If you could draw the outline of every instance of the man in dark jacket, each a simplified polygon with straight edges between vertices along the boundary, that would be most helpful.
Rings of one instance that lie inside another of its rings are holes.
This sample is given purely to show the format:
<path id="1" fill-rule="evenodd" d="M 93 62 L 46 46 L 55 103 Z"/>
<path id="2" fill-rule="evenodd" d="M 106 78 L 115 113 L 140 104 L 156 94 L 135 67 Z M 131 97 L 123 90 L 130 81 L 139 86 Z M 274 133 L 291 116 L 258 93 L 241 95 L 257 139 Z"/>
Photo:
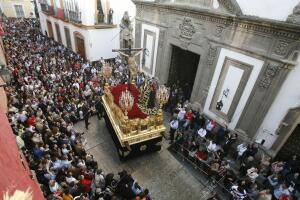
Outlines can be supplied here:
<path id="1" fill-rule="evenodd" d="M 96 114 L 99 120 L 101 120 L 104 115 L 104 110 L 101 97 L 99 97 L 96 102 L 95 105 L 96 110 Z"/>
<path id="2" fill-rule="evenodd" d="M 82 107 L 83 116 L 85 123 L 85 127 L 88 131 L 89 120 L 90 114 L 90 110 L 86 101 Z"/>

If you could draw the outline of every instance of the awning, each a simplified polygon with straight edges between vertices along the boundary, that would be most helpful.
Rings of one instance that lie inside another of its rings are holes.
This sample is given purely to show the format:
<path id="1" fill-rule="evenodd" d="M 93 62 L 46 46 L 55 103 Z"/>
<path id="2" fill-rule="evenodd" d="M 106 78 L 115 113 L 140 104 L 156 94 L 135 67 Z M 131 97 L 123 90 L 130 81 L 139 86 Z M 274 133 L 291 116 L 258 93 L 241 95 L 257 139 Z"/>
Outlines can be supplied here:
<path id="1" fill-rule="evenodd" d="M 0 106 L 0 168 L 0 199 L 3 199 L 3 195 L 8 191 L 10 196 L 17 190 L 23 191 L 25 192 L 29 187 L 32 192 L 33 196 L 33 200 L 40 200 L 44 199 L 43 195 L 40 189 L 39 185 L 35 180 L 31 178 L 32 176 L 31 172 L 25 159 L 21 151 L 19 153 L 18 147 L 16 143 L 15 135 L 13 133 L 7 118 L 4 111 Z"/>

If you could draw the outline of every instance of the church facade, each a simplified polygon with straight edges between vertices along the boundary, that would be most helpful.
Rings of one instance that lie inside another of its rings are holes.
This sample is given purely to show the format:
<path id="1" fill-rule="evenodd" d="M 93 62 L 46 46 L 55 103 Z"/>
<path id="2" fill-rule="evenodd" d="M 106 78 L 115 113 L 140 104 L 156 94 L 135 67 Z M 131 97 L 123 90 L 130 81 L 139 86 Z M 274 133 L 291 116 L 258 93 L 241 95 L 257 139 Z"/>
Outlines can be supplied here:
<path id="1" fill-rule="evenodd" d="M 286 21 L 282 21 L 244 15 L 243 10 L 237 2 L 233 0 L 204 1 L 158 0 L 153 1 L 139 0 L 134 0 L 137 9 L 136 16 L 136 31 L 135 38 L 137 47 L 148 48 L 146 52 L 140 57 L 140 64 L 141 70 L 150 75 L 156 77 L 163 83 L 171 84 L 175 81 L 186 80 L 192 80 L 188 85 L 192 88 L 190 101 L 198 106 L 206 116 L 222 124 L 227 124 L 230 129 L 251 140 L 265 140 L 264 145 L 272 155 L 276 155 L 293 134 L 300 122 L 300 85 L 297 79 L 300 75 L 300 67 L 298 55 L 300 48 L 300 32 L 298 7 L 294 7 L 294 13 L 290 14 Z"/>

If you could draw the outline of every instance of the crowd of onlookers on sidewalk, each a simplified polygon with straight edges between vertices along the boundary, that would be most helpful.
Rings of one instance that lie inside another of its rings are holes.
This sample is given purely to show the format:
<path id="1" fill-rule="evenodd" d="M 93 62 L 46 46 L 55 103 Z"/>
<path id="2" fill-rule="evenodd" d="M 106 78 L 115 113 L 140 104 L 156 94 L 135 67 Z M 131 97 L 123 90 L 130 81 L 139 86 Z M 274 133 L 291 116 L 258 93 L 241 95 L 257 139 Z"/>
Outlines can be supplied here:
<path id="1" fill-rule="evenodd" d="M 269 200 L 274 199 L 287 200 L 299 198 L 300 181 L 299 177 L 300 163 L 296 155 L 290 157 L 283 161 L 275 160 L 259 149 L 259 144 L 254 142 L 252 143 L 241 142 L 237 133 L 231 132 L 226 125 L 220 125 L 215 121 L 209 119 L 198 111 L 187 101 L 172 106 L 172 117 L 170 121 L 170 128 L 169 137 L 172 149 L 187 160 L 221 188 L 224 193 L 221 195 L 216 194 L 210 199 L 220 199 L 225 196 L 235 199 L 250 199 Z M 170 99 L 171 103 L 177 101 Z"/>
<path id="2" fill-rule="evenodd" d="M 105 80 L 101 73 L 101 68 L 104 63 L 104 59 L 93 64 L 83 59 L 77 54 L 40 33 L 38 21 L 34 19 L 5 19 L 4 24 L 6 34 L 3 39 L 9 68 L 12 72 L 12 80 L 7 90 L 9 104 L 8 117 L 19 147 L 26 157 L 30 167 L 34 172 L 46 199 L 56 200 L 54 199 L 70 200 L 74 199 L 95 200 L 126 199 L 151 200 L 148 189 L 142 188 L 126 170 L 121 172 L 116 175 L 102 171 L 99 163 L 95 161 L 94 157 L 85 151 L 85 141 L 82 133 L 75 130 L 73 125 L 80 120 L 85 120 L 85 128 L 88 129 L 90 116 L 96 114 L 100 120 L 103 116 L 103 109 L 101 101 L 104 83 L 108 82 L 112 85 L 127 80 L 126 66 L 122 64 L 120 58 L 116 59 L 116 65 L 112 63 L 113 75 L 109 80 Z"/>

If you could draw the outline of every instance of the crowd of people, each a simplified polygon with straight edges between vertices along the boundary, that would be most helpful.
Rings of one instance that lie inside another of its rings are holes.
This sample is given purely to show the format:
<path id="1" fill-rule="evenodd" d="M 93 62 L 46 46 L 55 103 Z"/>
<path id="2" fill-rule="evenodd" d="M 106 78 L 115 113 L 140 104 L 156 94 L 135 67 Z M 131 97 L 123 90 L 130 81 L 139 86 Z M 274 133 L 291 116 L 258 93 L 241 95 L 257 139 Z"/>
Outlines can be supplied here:
<path id="1" fill-rule="evenodd" d="M 120 58 L 116 59 L 116 63 L 112 63 L 114 75 L 108 80 L 101 76 L 101 68 L 105 62 L 103 59 L 93 64 L 83 59 L 79 55 L 41 34 L 38 21 L 34 19 L 5 19 L 3 23 L 6 34 L 3 38 L 8 65 L 13 75 L 11 85 L 6 88 L 9 102 L 8 118 L 16 138 L 17 144 L 26 157 L 30 167 L 34 172 L 46 199 L 54 199 L 70 200 L 74 199 L 95 200 L 126 199 L 151 200 L 148 189 L 141 187 L 126 170 L 115 175 L 111 173 L 105 174 L 92 156 L 85 151 L 85 141 L 81 132 L 74 130 L 74 124 L 81 120 L 85 120 L 85 128 L 89 129 L 89 116 L 96 114 L 101 121 L 103 114 L 103 106 L 101 102 L 101 96 L 103 92 L 103 86 L 106 81 L 112 85 L 121 82 L 125 82 L 128 78 L 127 68 Z M 139 74 L 139 78 L 143 78 L 143 75 Z"/>
<path id="2" fill-rule="evenodd" d="M 8 64 L 13 76 L 11 84 L 7 89 L 9 104 L 8 118 L 15 135 L 19 147 L 23 152 L 27 159 L 31 169 L 35 171 L 37 179 L 46 198 L 67 200 L 78 199 L 92 200 L 105 199 L 123 199 L 150 200 L 149 190 L 140 186 L 128 172 L 124 171 L 120 172 L 116 175 L 112 173 L 105 174 L 93 157 L 84 150 L 85 141 L 82 133 L 78 132 L 73 128 L 74 124 L 81 120 L 85 120 L 85 128 L 89 129 L 89 119 L 91 115 L 96 115 L 100 121 L 104 114 L 101 98 L 106 81 L 111 85 L 128 82 L 129 78 L 129 71 L 121 58 L 117 57 L 111 64 L 113 68 L 113 74 L 108 80 L 101 75 L 101 67 L 106 63 L 102 58 L 99 62 L 91 63 L 85 60 L 75 53 L 40 33 L 39 24 L 35 19 L 5 19 L 4 24 L 6 34 L 3 39 Z M 205 173 L 209 179 L 221 184 L 222 189 L 228 192 L 233 199 L 249 199 L 269 200 L 273 199 L 288 200 L 299 197 L 300 182 L 299 175 L 300 170 L 298 156 L 293 156 L 290 160 L 282 161 L 272 160 L 270 156 L 260 152 L 257 143 L 239 143 L 237 134 L 229 131 L 226 125 L 220 126 L 216 121 L 207 119 L 199 110 L 194 111 L 187 100 L 190 92 L 173 84 L 167 108 L 173 113 L 170 122 L 170 143 L 175 151 L 179 153 Z M 147 78 L 143 73 L 139 73 L 135 79 L 139 88 Z M 216 194 L 212 199 L 220 199 Z"/>
<path id="3" fill-rule="evenodd" d="M 195 166 L 207 176 L 209 180 L 213 181 L 223 189 L 223 192 L 227 193 L 233 199 L 250 199 L 269 200 L 274 199 L 287 200 L 300 198 L 300 181 L 299 177 L 300 167 L 298 157 L 294 156 L 285 162 L 271 159 L 271 157 L 259 150 L 258 143 L 240 143 L 238 139 L 238 134 L 229 131 L 226 125 L 221 126 L 216 121 L 208 119 L 198 111 L 193 110 L 191 105 L 187 101 L 184 103 L 179 103 L 173 111 L 173 116 L 170 122 L 170 143 L 173 150 Z M 209 199 L 220 199 L 217 194 Z"/>

